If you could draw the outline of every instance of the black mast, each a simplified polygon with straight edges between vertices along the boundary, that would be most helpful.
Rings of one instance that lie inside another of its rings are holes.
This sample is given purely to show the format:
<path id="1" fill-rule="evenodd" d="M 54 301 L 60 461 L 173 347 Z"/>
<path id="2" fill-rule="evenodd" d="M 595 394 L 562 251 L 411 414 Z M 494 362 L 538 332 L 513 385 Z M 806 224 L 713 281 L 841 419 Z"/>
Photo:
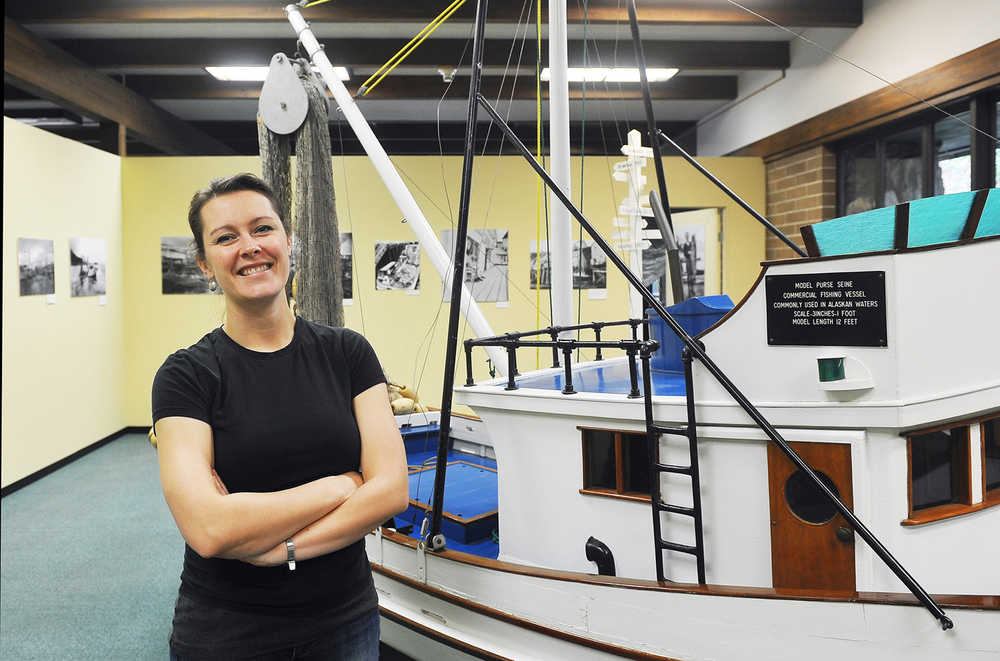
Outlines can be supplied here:
<path id="1" fill-rule="evenodd" d="M 667 227 L 659 227 L 667 250 L 667 260 L 674 305 L 685 300 L 684 288 L 680 278 L 680 264 L 677 246 L 673 234 L 673 228 L 668 195 L 662 161 L 662 155 L 655 122 L 643 48 L 640 36 L 634 0 L 628 0 L 628 11 L 637 65 L 639 71 L 647 123 L 647 131 L 653 154 L 660 201 Z M 654 216 L 659 226 L 661 218 Z M 665 233 L 669 230 L 670 236 Z"/>
<path id="2" fill-rule="evenodd" d="M 465 250 L 467 236 L 476 123 L 482 66 L 487 0 L 478 0 L 476 7 L 471 76 L 469 91 L 459 212 L 453 256 L 453 274 L 444 377 L 444 385 L 442 394 L 431 525 L 426 541 L 432 550 L 442 550 L 445 546 L 445 538 L 441 533 L 444 491 L 449 443 L 451 413 L 458 338 L 459 316 L 462 299 L 461 294 L 464 280 Z"/>

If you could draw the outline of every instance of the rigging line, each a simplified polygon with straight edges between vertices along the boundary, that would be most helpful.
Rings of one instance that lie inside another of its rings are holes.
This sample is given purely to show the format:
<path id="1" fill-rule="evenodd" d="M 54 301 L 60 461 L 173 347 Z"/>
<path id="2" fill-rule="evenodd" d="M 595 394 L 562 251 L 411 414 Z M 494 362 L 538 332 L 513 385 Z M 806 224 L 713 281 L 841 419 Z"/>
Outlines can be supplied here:
<path id="1" fill-rule="evenodd" d="M 353 288 L 355 280 L 354 275 L 357 271 L 356 265 L 354 245 L 353 223 L 349 193 L 350 187 L 348 183 L 348 179 L 346 161 L 342 130 L 341 122 L 337 122 L 338 141 L 340 146 L 340 152 L 344 182 L 344 191 L 348 225 L 351 231 L 352 243 L 351 259 L 352 275 L 352 300 L 354 296 Z M 359 295 L 358 300 L 362 329 L 362 335 L 366 334 L 365 320 L 363 298 Z"/>
<path id="2" fill-rule="evenodd" d="M 581 117 L 580 140 L 580 209 L 583 213 L 584 205 L 584 177 L 586 110 L 586 75 L 584 75 L 581 90 Z M 583 67 L 586 72 L 588 63 L 587 58 L 588 52 L 589 5 L 587 0 L 583 0 L 584 27 L 583 32 Z M 578 268 L 582 279 L 583 273 L 583 227 L 579 224 L 578 231 Z M 577 326 L 582 323 L 582 294 L 583 288 L 581 282 L 581 286 L 577 291 Z M 581 350 L 578 346 L 576 353 L 576 359 L 579 363 Z M 576 340 L 580 341 L 581 329 L 576 330 Z"/>
<path id="3" fill-rule="evenodd" d="M 414 37 L 398 51 L 360 86 L 357 93 L 358 96 L 364 96 L 380 83 L 382 79 L 401 63 L 432 33 L 459 8 L 464 4 L 465 0 L 454 0 L 451 4 L 429 23 Z"/>
<path id="4" fill-rule="evenodd" d="M 513 108 L 513 102 L 516 90 L 518 77 L 526 43 L 528 26 L 526 15 L 530 16 L 530 0 L 524 0 L 522 5 L 517 24 L 498 92 L 496 104 L 498 108 L 503 91 L 503 87 L 510 70 L 510 65 L 517 42 L 517 31 L 523 23 L 524 29 L 517 61 L 511 86 L 507 112 L 504 121 L 508 121 Z M 497 153 L 494 163 L 494 177 L 492 181 L 488 200 L 481 227 L 484 231 L 487 224 L 495 193 L 499 167 L 501 161 L 505 140 L 501 134 Z M 494 124 L 491 120 L 487 132 L 487 137 L 484 143 L 482 155 L 484 157 L 487 149 L 489 134 Z M 467 315 L 462 331 L 463 337 L 467 331 L 468 321 Z M 473 301 L 470 288 L 470 299 L 468 305 L 472 305 Z"/>
<path id="5" fill-rule="evenodd" d="M 908 91 L 899 85 L 890 81 L 868 69 L 838 54 L 815 41 L 758 13 L 734 0 L 725 0 L 731 4 L 764 21 L 781 30 L 786 32 L 850 66 L 862 71 L 911 98 L 959 122 L 967 127 L 1000 144 L 1000 139 L 972 125 L 937 105 Z"/>
<path id="6" fill-rule="evenodd" d="M 452 88 L 455 78 L 453 75 L 438 101 L 436 108 L 436 129 L 438 141 L 442 186 L 448 211 L 446 215 L 442 210 L 442 215 L 447 216 L 454 238 L 454 215 L 450 200 L 444 166 L 443 142 L 441 136 L 441 106 Z M 419 375 L 417 375 L 417 362 L 419 362 L 419 353 L 425 341 L 429 341 L 436 329 L 444 303 L 443 294 L 439 300 L 435 316 L 418 347 L 414 364 L 413 380 L 415 384 L 414 388 L 418 393 L 424 376 L 432 345 L 428 343 L 420 369 Z M 462 64 L 472 38 L 474 26 L 470 25 L 468 35 L 456 65 L 456 72 Z M 449 257 L 449 271 L 453 270 L 452 266 L 455 258 L 454 250 L 452 250 Z"/>
<path id="7" fill-rule="evenodd" d="M 535 72 L 536 94 L 536 152 L 537 160 L 542 161 L 541 117 L 541 88 L 540 67 L 541 57 L 540 53 L 541 45 L 540 35 L 541 31 L 541 0 L 536 0 L 536 68 Z M 535 291 L 536 329 L 540 327 L 541 306 L 540 299 L 541 262 L 538 250 L 541 244 L 541 213 L 543 186 L 541 179 L 536 177 L 536 253 L 535 276 L 536 286 Z M 535 348 L 536 369 L 540 368 L 540 347 Z"/>

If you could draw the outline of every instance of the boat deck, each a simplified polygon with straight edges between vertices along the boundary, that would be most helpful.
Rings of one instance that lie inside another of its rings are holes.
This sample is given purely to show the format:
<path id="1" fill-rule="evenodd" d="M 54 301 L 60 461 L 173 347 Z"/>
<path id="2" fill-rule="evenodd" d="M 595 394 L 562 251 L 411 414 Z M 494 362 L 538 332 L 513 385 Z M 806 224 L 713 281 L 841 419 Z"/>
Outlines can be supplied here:
<path id="1" fill-rule="evenodd" d="M 459 451 L 450 451 L 447 456 L 447 469 L 445 483 L 444 518 L 441 526 L 448 548 L 494 559 L 498 556 L 498 514 L 497 465 L 495 460 Z M 436 474 L 435 464 L 439 429 L 437 424 L 407 427 L 401 430 L 406 448 L 409 471 L 409 495 L 410 505 L 405 512 L 396 517 L 397 529 L 415 539 L 419 539 L 421 525 L 431 505 Z"/>
<path id="2" fill-rule="evenodd" d="M 576 391 L 627 395 L 631 389 L 628 365 L 626 361 L 608 361 L 606 365 L 598 364 L 586 365 L 572 369 L 572 383 Z M 652 389 L 654 395 L 667 396 L 681 396 L 686 395 L 683 372 L 658 370 L 653 369 L 652 374 Z M 553 390 L 563 390 L 566 375 L 561 371 L 542 374 L 531 374 L 515 379 L 517 387 Z M 641 366 L 638 366 L 638 384 L 641 391 L 643 385 Z"/>

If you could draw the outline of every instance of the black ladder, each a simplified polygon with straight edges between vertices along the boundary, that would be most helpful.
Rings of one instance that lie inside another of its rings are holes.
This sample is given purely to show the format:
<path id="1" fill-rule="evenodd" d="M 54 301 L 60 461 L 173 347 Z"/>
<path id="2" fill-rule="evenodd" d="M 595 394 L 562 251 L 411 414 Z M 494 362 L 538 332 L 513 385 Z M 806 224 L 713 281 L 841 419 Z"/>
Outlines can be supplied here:
<path id="1" fill-rule="evenodd" d="M 682 352 L 686 392 L 687 426 L 667 427 L 654 424 L 652 402 L 651 354 L 657 349 L 657 342 L 647 341 L 641 353 L 645 418 L 647 434 L 647 447 L 650 470 L 650 489 L 653 524 L 653 538 L 657 581 L 670 581 L 665 576 L 663 564 L 663 551 L 674 551 L 692 555 L 696 558 L 698 583 L 704 585 L 706 581 L 697 441 L 697 434 L 693 391 L 692 358 L 690 351 L 685 347 Z M 693 517 L 695 541 L 693 546 L 663 539 L 661 516 L 663 512 Z M 692 494 L 692 503 L 690 507 L 667 503 L 662 498 L 660 486 L 661 473 L 684 475 L 690 479 Z M 687 466 L 661 463 L 659 453 L 659 440 L 662 435 L 682 436 L 688 438 L 689 462 Z"/>

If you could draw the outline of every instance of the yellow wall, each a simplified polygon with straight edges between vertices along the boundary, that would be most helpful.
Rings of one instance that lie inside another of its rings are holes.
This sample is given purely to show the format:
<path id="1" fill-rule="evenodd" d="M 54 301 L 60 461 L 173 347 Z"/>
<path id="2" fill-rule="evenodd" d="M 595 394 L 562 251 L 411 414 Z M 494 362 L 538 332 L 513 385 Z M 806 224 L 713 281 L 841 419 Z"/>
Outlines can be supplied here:
<path id="1" fill-rule="evenodd" d="M 150 385 L 156 369 L 170 352 L 193 343 L 222 321 L 223 298 L 212 295 L 161 295 L 160 237 L 187 235 L 186 210 L 192 193 L 212 178 L 240 171 L 260 172 L 257 157 L 136 157 L 123 159 L 4 118 L 3 352 L 2 481 L 3 487 L 123 428 L 150 424 Z M 345 308 L 346 325 L 364 333 L 374 345 L 390 378 L 401 383 L 416 384 L 424 402 L 434 405 L 440 403 L 448 310 L 441 300 L 441 280 L 423 253 L 420 293 L 374 290 L 374 242 L 412 239 L 413 235 L 366 157 L 333 157 L 340 231 L 354 232 L 354 305 Z M 496 333 L 548 326 L 548 291 L 541 292 L 541 316 L 536 323 L 535 292 L 529 288 L 529 243 L 535 238 L 536 186 L 528 166 L 518 157 L 485 157 L 476 161 L 470 228 L 506 229 L 509 233 L 509 308 L 483 302 L 483 312 Z M 665 159 L 672 207 L 721 207 L 723 224 L 723 291 L 737 300 L 752 283 L 764 253 L 764 231 L 681 159 Z M 447 209 L 457 210 L 461 157 L 410 156 L 393 159 L 430 222 L 438 232 L 452 226 Z M 76 235 L 107 239 L 107 304 L 102 307 L 96 297 L 70 298 L 68 240 Z M 57 304 L 47 305 L 44 296 L 18 296 L 17 238 L 54 239 Z M 607 236 L 626 187 L 609 176 L 616 157 L 587 157 L 583 212 Z M 764 163 L 754 158 L 703 159 L 705 164 L 757 208 L 764 207 Z M 607 299 L 594 301 L 582 293 L 582 320 L 624 319 L 627 315 L 626 280 L 609 268 Z M 580 160 L 572 159 L 574 200 L 579 200 Z M 475 353 L 476 378 L 486 377 L 485 353 Z M 522 370 L 535 367 L 534 354 L 523 350 L 518 356 Z M 459 360 L 459 376 L 464 375 L 464 361 Z"/>
<path id="2" fill-rule="evenodd" d="M 256 157 L 125 158 L 123 169 L 124 249 L 127 286 L 126 312 L 128 368 L 125 391 L 126 416 L 130 425 L 150 424 L 150 384 L 156 369 L 170 352 L 193 343 L 221 321 L 222 299 L 212 295 L 161 295 L 160 282 L 159 237 L 187 235 L 186 208 L 193 192 L 212 178 L 240 171 L 260 172 Z M 354 232 L 354 305 L 344 309 L 346 325 L 364 333 L 374 346 L 389 377 L 397 382 L 418 385 L 422 400 L 432 405 L 440 403 L 448 311 L 441 301 L 441 280 L 423 252 L 419 295 L 374 289 L 374 242 L 414 238 L 367 157 L 333 157 L 339 229 Z M 493 228 L 509 230 L 509 309 L 490 302 L 480 304 L 495 333 L 548 326 L 548 292 L 541 296 L 542 320 L 536 325 L 535 292 L 529 288 L 529 242 L 535 238 L 536 190 L 532 173 L 520 157 L 477 158 L 469 228 Z M 764 233 L 761 227 L 679 157 L 664 160 L 672 207 L 720 207 L 723 211 L 723 292 L 738 300 L 756 277 L 764 251 Z M 393 159 L 436 232 L 450 227 L 447 198 L 457 213 L 461 157 L 408 156 Z M 584 214 L 610 237 L 612 219 L 626 188 L 610 179 L 611 165 L 620 158 L 586 157 Z M 702 161 L 756 208 L 764 208 L 764 163 L 755 158 L 716 158 Z M 607 300 L 589 300 L 586 290 L 582 295 L 583 321 L 623 319 L 628 315 L 626 281 L 609 267 Z M 579 159 L 572 159 L 574 200 L 579 200 Z M 527 351 L 518 355 L 522 369 L 535 367 L 534 355 Z M 477 378 L 486 377 L 485 353 L 476 353 Z M 459 360 L 459 376 L 464 376 L 464 361 Z M 649 166 L 649 181 L 656 180 Z"/>
<path id="3" fill-rule="evenodd" d="M 4 117 L 2 391 L 2 480 L 3 487 L 55 462 L 130 424 L 124 413 L 122 396 L 124 313 L 122 253 L 121 158 Z M 101 237 L 107 240 L 107 305 L 99 305 L 98 297 L 69 297 L 69 237 Z M 54 239 L 56 304 L 48 305 L 45 296 L 19 296 L 17 238 Z"/>

